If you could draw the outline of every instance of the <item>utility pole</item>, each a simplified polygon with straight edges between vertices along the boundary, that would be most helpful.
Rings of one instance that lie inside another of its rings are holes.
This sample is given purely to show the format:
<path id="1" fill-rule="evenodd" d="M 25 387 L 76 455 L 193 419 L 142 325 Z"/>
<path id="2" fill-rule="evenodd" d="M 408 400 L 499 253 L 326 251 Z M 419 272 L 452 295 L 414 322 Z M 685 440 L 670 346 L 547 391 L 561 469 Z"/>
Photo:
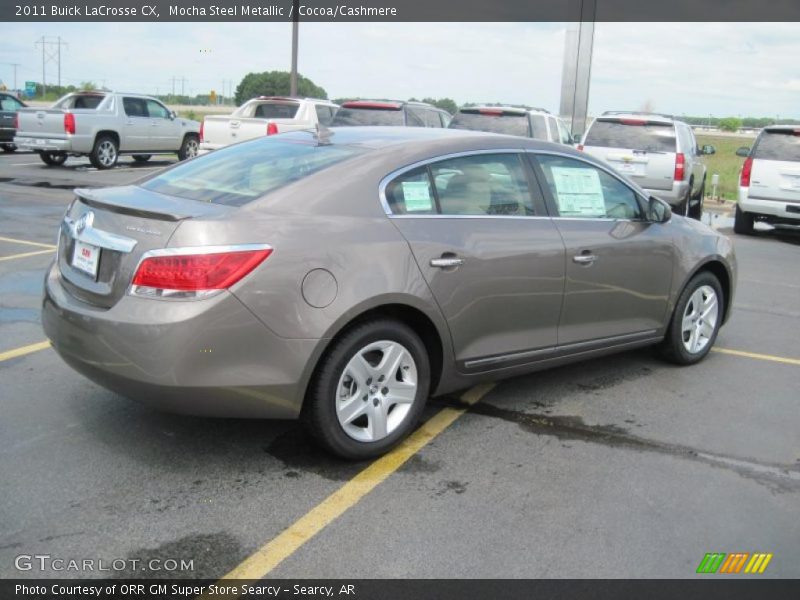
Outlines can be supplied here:
<path id="1" fill-rule="evenodd" d="M 292 56 L 290 80 L 290 96 L 294 97 L 298 94 L 297 85 L 297 81 L 298 75 L 297 71 L 298 63 L 298 45 L 299 23 L 299 0 L 293 0 L 292 21 Z"/>
<path id="2" fill-rule="evenodd" d="M 59 35 L 54 41 L 43 35 L 40 39 L 35 42 L 35 46 L 41 45 L 42 51 L 42 77 L 43 99 L 46 92 L 46 64 L 51 61 L 57 63 L 58 79 L 58 86 L 61 87 L 61 46 L 69 46 L 65 41 L 64 43 Z"/>
<path id="3" fill-rule="evenodd" d="M 14 86 L 13 89 L 16 90 L 17 88 L 17 67 L 22 65 L 18 63 L 2 63 L 7 65 L 12 66 L 14 70 L 14 74 L 13 78 L 14 82 Z"/>

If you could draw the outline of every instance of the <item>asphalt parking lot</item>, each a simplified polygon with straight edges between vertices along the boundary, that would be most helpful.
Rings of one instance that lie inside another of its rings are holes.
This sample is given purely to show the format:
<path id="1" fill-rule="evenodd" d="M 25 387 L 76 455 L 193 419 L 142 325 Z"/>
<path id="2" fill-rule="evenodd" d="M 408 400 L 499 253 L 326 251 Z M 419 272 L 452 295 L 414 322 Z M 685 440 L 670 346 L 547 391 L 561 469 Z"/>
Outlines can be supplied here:
<path id="1" fill-rule="evenodd" d="M 435 399 L 426 414 L 434 420 L 406 451 L 407 462 L 383 460 L 373 465 L 342 462 L 315 451 L 296 423 L 198 419 L 158 413 L 102 389 L 70 370 L 45 344 L 38 317 L 42 280 L 52 252 L 56 229 L 74 187 L 124 184 L 172 162 L 173 158 L 136 166 L 127 158 L 114 171 L 95 171 L 82 159 L 71 159 L 61 168 L 46 168 L 33 154 L 0 155 L 0 497 L 0 578 L 41 577 L 42 572 L 16 570 L 16 556 L 42 554 L 68 559 L 194 559 L 193 571 L 166 573 L 125 568 L 119 575 L 217 578 L 229 573 L 290 578 L 691 577 L 706 552 L 768 552 L 774 555 L 763 577 L 800 578 L 800 232 L 763 230 L 750 239 L 734 235 L 725 216 L 711 221 L 735 241 L 740 271 L 733 316 L 717 338 L 717 350 L 699 365 L 682 369 L 663 363 L 649 351 L 636 351 L 510 380 L 457 397 Z M 108 572 L 47 572 L 45 576 L 109 576 Z"/>

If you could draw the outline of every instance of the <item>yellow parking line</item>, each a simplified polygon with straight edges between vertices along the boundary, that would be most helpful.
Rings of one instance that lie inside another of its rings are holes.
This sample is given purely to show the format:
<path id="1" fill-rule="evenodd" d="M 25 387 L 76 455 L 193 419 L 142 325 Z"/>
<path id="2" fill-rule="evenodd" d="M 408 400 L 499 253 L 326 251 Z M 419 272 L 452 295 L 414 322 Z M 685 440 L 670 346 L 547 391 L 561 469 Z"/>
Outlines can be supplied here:
<path id="1" fill-rule="evenodd" d="M 42 342 L 36 343 L 0 353 L 0 362 L 2 362 L 49 348 L 51 344 L 48 340 Z"/>
<path id="2" fill-rule="evenodd" d="M 800 366 L 800 359 L 791 358 L 773 355 L 754 353 L 730 349 L 714 347 L 712 350 L 713 352 L 754 359 L 781 363 Z"/>
<path id="3" fill-rule="evenodd" d="M 55 251 L 54 249 L 44 250 L 34 251 L 5 256 L 0 256 L 0 262 L 5 261 L 24 258 L 27 257 L 45 254 L 49 254 Z"/>
<path id="4" fill-rule="evenodd" d="M 45 248 L 55 249 L 56 247 L 55 245 L 29 241 L 6 237 L 0 236 L 0 241 L 3 241 L 12 243 L 23 244 L 42 247 Z"/>
<path id="5" fill-rule="evenodd" d="M 220 581 L 238 579 L 257 579 L 262 578 L 360 500 L 386 479 L 426 445 L 466 412 L 467 408 L 444 408 L 424 424 L 392 452 L 376 460 L 281 533 L 263 546 L 223 577 Z M 464 393 L 460 399 L 467 405 L 475 404 L 493 388 L 494 384 L 478 385 Z"/>

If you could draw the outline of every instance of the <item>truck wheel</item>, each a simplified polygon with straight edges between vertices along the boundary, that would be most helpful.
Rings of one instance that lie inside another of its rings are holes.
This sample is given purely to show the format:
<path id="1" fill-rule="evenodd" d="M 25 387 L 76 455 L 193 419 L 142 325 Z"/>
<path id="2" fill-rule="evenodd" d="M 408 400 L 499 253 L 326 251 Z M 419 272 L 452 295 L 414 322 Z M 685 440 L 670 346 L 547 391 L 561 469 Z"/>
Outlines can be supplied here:
<path id="1" fill-rule="evenodd" d="M 67 159 L 67 154 L 58 152 L 40 152 L 39 155 L 41 159 L 46 165 L 51 166 L 59 166 L 64 164 Z"/>
<path id="2" fill-rule="evenodd" d="M 118 146 L 116 141 L 112 136 L 106 135 L 102 135 L 97 137 L 93 148 L 89 156 L 90 161 L 93 166 L 98 169 L 106 169 L 114 167 L 118 159 Z"/>
<path id="3" fill-rule="evenodd" d="M 704 199 L 705 193 L 705 181 L 703 181 L 697 198 L 696 199 L 697 203 L 689 208 L 688 216 L 692 218 L 697 220 L 701 220 L 702 216 Z"/>
<path id="4" fill-rule="evenodd" d="M 737 203 L 734 219 L 734 232 L 743 235 L 752 235 L 754 232 L 754 215 L 751 213 L 747 213 L 741 210 L 739 205 Z"/>
<path id="5" fill-rule="evenodd" d="M 199 138 L 194 135 L 186 135 L 180 149 L 178 152 L 178 157 L 181 161 L 189 159 L 197 156 L 199 148 Z"/>
<path id="6" fill-rule="evenodd" d="M 132 155 L 132 157 L 136 162 L 143 163 L 149 161 L 152 156 L 153 155 L 147 154 L 134 154 L 136 155 Z"/>
<path id="7" fill-rule="evenodd" d="M 16 145 L 12 144 L 3 144 L 2 147 L 3 151 L 7 153 L 12 153 L 16 151 L 17 149 Z"/>

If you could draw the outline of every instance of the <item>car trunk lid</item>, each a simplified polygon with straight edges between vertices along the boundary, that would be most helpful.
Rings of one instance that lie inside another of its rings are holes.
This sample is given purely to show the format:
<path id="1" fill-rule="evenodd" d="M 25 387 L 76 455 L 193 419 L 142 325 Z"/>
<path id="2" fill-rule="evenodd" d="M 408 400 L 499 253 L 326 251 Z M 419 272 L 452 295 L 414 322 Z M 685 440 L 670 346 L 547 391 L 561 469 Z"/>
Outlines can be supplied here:
<path id="1" fill-rule="evenodd" d="M 197 218 L 214 218 L 232 210 L 228 207 L 174 197 L 146 190 L 135 185 L 98 190 L 76 189 L 76 198 L 62 221 L 58 243 L 58 265 L 66 288 L 74 297 L 100 308 L 110 308 L 126 293 L 142 255 L 150 250 L 166 247 L 169 239 L 182 221 Z"/>

